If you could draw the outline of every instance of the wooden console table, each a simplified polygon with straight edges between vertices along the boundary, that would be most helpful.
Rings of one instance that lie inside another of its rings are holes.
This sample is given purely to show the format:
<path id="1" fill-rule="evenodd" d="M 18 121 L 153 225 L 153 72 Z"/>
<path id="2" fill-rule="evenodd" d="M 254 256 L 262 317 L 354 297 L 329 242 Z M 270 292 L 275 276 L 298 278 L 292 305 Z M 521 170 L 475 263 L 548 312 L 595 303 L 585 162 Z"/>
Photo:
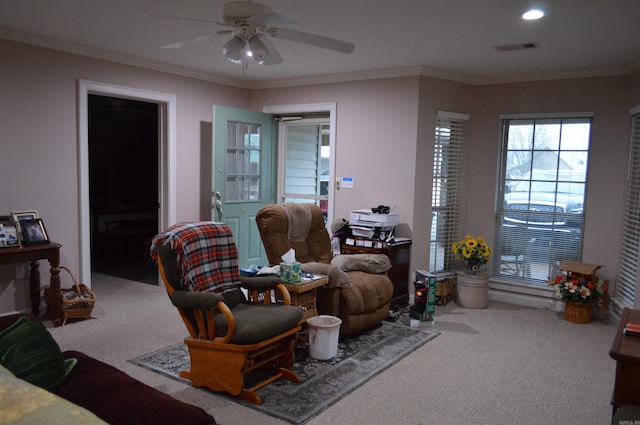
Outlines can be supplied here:
<path id="1" fill-rule="evenodd" d="M 51 267 L 50 272 L 51 276 L 50 283 L 49 299 L 46 300 L 49 308 L 49 315 L 55 327 L 61 324 L 62 310 L 61 312 L 62 303 L 60 291 L 60 275 L 59 277 L 60 249 L 61 245 L 56 243 L 48 243 L 39 245 L 16 247 L 4 248 L 0 249 L 0 265 L 15 264 L 28 262 L 30 265 L 30 280 L 31 310 L 34 315 L 39 316 L 40 310 L 40 277 L 39 264 L 38 260 L 47 259 Z M 57 293 L 57 297 L 52 295 Z"/>
<path id="2" fill-rule="evenodd" d="M 610 357 L 616 360 L 616 371 L 614 388 L 611 403 L 613 407 L 613 413 L 618 408 L 624 405 L 640 405 L 640 337 L 624 335 L 623 330 L 627 322 L 640 323 L 640 310 L 634 310 L 625 308 L 621 316 L 619 325 L 610 351 L 609 352 Z"/>

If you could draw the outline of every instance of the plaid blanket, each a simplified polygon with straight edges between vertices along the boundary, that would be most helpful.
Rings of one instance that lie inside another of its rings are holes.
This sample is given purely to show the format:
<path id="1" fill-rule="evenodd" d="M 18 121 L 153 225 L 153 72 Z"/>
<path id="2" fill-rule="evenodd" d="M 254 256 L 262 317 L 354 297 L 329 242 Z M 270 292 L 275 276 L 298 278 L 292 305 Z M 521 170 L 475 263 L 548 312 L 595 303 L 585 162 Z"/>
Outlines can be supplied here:
<path id="1" fill-rule="evenodd" d="M 240 282 L 240 276 L 238 267 L 237 250 L 231 229 L 224 223 L 212 222 L 178 223 L 154 238 L 151 248 L 152 255 L 156 255 L 159 244 L 170 243 L 177 255 L 177 266 L 182 278 L 181 286 L 185 289 L 196 292 L 210 291 L 223 294 L 237 289 Z"/>

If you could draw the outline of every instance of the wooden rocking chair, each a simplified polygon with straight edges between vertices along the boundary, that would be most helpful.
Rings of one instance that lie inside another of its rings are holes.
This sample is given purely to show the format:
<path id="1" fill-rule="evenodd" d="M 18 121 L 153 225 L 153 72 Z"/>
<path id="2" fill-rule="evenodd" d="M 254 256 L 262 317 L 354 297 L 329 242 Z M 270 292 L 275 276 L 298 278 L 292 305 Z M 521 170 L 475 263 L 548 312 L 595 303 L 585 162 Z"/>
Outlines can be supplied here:
<path id="1" fill-rule="evenodd" d="M 299 383 L 299 376 L 289 369 L 295 361 L 294 353 L 296 334 L 301 328 L 303 313 L 299 308 L 290 305 L 290 295 L 277 277 L 240 277 L 237 264 L 237 250 L 230 230 L 225 223 L 199 222 L 176 225 L 154 239 L 152 251 L 157 258 L 160 273 L 172 303 L 176 306 L 190 334 L 184 341 L 188 348 L 191 361 L 191 370 L 180 372 L 180 376 L 189 380 L 197 387 L 206 387 L 217 392 L 222 391 L 256 404 L 263 404 L 256 391 L 281 377 Z M 257 369 L 268 373 L 268 377 L 247 389 L 244 376 Z M 242 291 L 239 286 L 246 288 L 249 300 Z M 189 249 L 197 245 L 199 250 Z M 273 291 L 278 291 L 277 299 Z"/>

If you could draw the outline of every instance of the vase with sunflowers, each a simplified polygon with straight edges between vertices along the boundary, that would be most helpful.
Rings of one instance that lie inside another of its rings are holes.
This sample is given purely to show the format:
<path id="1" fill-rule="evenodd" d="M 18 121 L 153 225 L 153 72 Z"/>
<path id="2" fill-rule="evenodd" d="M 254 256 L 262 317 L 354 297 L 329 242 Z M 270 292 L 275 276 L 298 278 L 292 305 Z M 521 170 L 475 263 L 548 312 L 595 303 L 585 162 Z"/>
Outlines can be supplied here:
<path id="1" fill-rule="evenodd" d="M 487 263 L 491 257 L 492 249 L 486 243 L 482 237 L 473 238 L 472 236 L 466 235 L 465 239 L 461 241 L 452 243 L 452 250 L 458 259 L 462 261 L 466 264 L 466 273 L 473 275 L 477 275 L 480 271 L 481 266 Z"/>

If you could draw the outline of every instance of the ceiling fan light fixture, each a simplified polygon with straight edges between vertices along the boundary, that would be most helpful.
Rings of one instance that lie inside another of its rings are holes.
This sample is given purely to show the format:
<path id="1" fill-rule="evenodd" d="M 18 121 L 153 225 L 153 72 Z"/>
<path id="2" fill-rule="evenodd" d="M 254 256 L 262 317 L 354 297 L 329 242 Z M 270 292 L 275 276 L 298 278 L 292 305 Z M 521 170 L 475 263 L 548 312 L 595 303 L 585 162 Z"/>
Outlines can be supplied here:
<path id="1" fill-rule="evenodd" d="M 268 48 L 258 36 L 252 36 L 248 42 L 249 48 L 252 54 L 251 55 L 256 61 L 258 64 L 262 64 L 268 60 L 270 56 Z"/>
<path id="2" fill-rule="evenodd" d="M 245 47 L 245 43 L 243 39 L 237 36 L 235 36 L 225 44 L 222 49 L 224 56 L 230 61 L 237 64 L 241 64 L 243 60 L 243 54 Z"/>

